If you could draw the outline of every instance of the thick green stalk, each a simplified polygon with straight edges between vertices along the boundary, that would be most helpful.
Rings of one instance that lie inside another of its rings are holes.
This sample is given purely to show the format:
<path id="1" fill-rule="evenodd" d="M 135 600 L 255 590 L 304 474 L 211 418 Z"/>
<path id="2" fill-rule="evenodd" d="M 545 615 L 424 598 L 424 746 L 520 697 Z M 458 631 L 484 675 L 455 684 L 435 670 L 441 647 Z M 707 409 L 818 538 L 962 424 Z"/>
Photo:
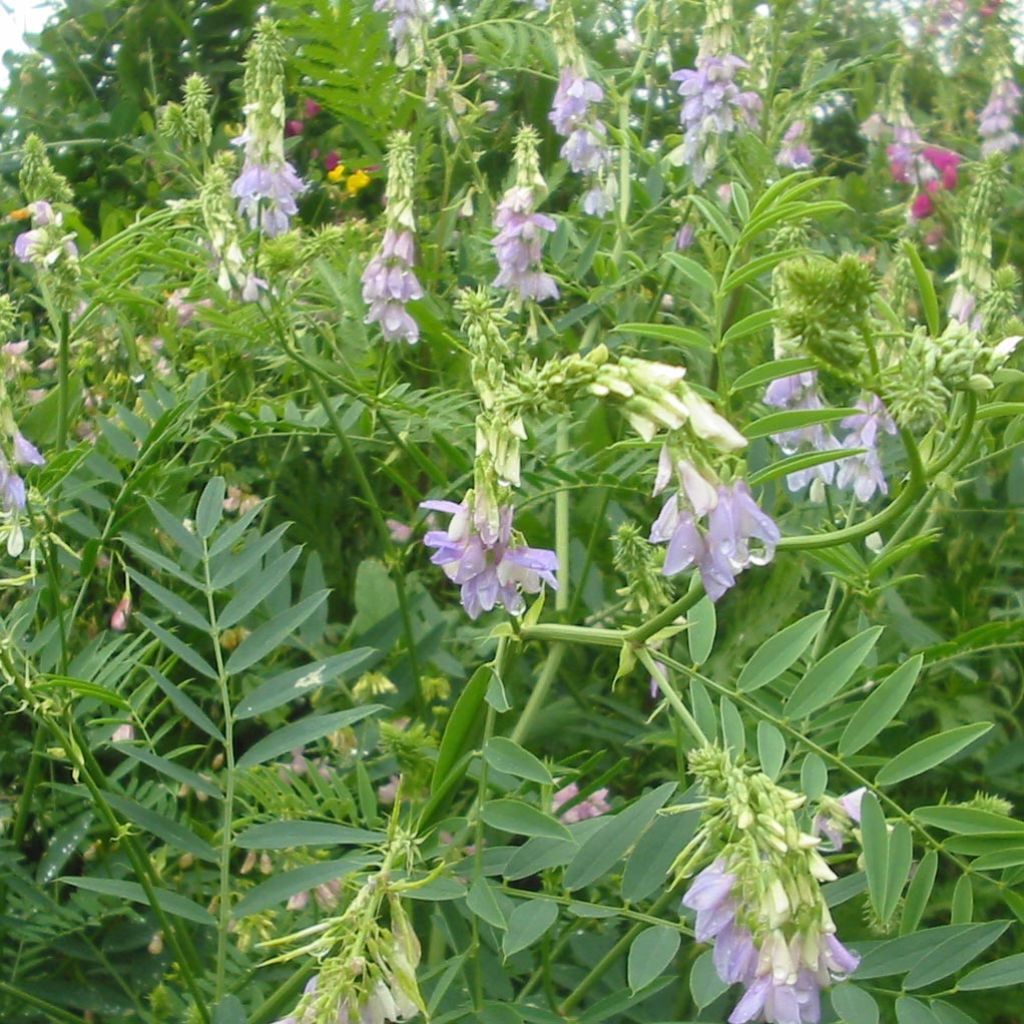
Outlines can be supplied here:
<path id="1" fill-rule="evenodd" d="M 64 312 L 59 315 L 58 344 L 58 391 L 57 434 L 55 444 L 55 451 L 58 455 L 67 447 L 68 425 L 70 410 L 70 329 L 68 313 Z"/>

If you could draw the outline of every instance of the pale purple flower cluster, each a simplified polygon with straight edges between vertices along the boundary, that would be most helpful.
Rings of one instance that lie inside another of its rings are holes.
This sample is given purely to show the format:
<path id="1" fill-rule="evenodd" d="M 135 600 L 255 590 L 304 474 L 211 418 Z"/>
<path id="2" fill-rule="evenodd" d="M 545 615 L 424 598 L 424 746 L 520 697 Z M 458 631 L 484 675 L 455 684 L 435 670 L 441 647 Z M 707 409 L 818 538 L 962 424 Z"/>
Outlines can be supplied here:
<path id="1" fill-rule="evenodd" d="M 604 125 L 592 116 L 591 106 L 603 100 L 604 92 L 598 84 L 586 78 L 571 67 L 564 67 L 561 71 L 549 118 L 558 133 L 567 138 L 561 152 L 573 170 L 579 173 L 591 173 L 601 170 L 609 158 L 603 142 L 606 132 Z"/>
<path id="2" fill-rule="evenodd" d="M 752 932 L 743 922 L 743 915 L 734 891 L 737 878 L 726 861 L 719 858 L 697 875 L 683 898 L 683 905 L 696 912 L 695 937 L 702 942 L 714 942 L 714 964 L 719 977 L 727 984 L 741 983 L 746 990 L 728 1018 L 729 1024 L 763 1021 L 773 1024 L 818 1024 L 821 1018 L 821 989 L 849 975 L 859 964 L 859 958 L 845 947 L 832 932 L 826 932 L 818 942 L 805 943 L 799 931 L 788 942 L 779 930 L 774 931 L 759 946 Z"/>
<path id="3" fill-rule="evenodd" d="M 1013 130 L 1014 122 L 1020 111 L 1022 92 L 1020 88 L 1009 74 L 1005 74 L 996 81 L 987 104 L 980 114 L 978 130 L 982 140 L 981 153 L 986 156 L 998 152 L 1010 152 L 1021 144 L 1021 136 Z"/>
<path id="4" fill-rule="evenodd" d="M 556 791 L 552 797 L 552 813 L 558 815 L 564 823 L 570 824 L 604 815 L 610 811 L 611 807 L 607 799 L 610 791 L 605 787 L 599 788 L 584 799 L 562 812 L 561 807 L 579 796 L 579 786 L 574 781 Z"/>
<path id="5" fill-rule="evenodd" d="M 51 266 L 63 255 L 76 259 L 78 253 L 77 247 L 71 235 L 62 235 L 60 231 L 63 221 L 63 214 L 54 211 L 49 203 L 43 200 L 38 200 L 27 207 L 32 216 L 33 229 L 19 235 L 15 241 L 13 249 L 15 257 L 23 263 L 31 263 L 42 266 Z"/>
<path id="6" fill-rule="evenodd" d="M 8 461 L 4 455 L 0 452 L 0 498 L 4 511 L 8 514 L 24 510 L 26 506 L 26 491 L 24 481 Z M 45 459 L 34 445 L 18 432 L 13 435 L 13 457 L 15 465 L 28 466 L 41 466 L 45 464 Z"/>
<path id="7" fill-rule="evenodd" d="M 545 233 L 553 232 L 556 226 L 553 219 L 536 211 L 533 191 L 529 187 L 515 185 L 507 190 L 498 206 L 495 217 L 498 233 L 492 241 L 499 269 L 494 285 L 515 291 L 521 299 L 533 299 L 538 301 L 559 296 L 559 290 L 553 278 L 540 269 L 541 251 Z"/>
<path id="8" fill-rule="evenodd" d="M 379 978 L 363 1002 L 359 1006 L 347 1001 L 341 1004 L 336 1017 L 337 1024 L 393 1024 L 413 1019 L 419 1012 L 417 1006 L 405 993 L 395 979 Z M 287 1017 L 280 1020 L 274 1024 L 313 1024 L 318 1018 L 308 1000 L 317 994 L 319 975 L 315 975 L 307 983 L 298 1009 Z"/>
<path id="9" fill-rule="evenodd" d="M 740 57 L 730 54 L 719 56 L 707 54 L 698 56 L 695 68 L 676 71 L 670 77 L 679 84 L 678 93 L 684 100 L 679 120 L 684 131 L 681 162 L 691 167 L 694 182 L 699 186 L 706 181 L 714 164 L 718 138 L 732 133 L 742 125 L 756 127 L 756 116 L 762 105 L 760 97 L 755 92 L 742 92 L 734 81 L 737 71 L 748 66 Z"/>
<path id="10" fill-rule="evenodd" d="M 845 458 L 839 464 L 836 482 L 840 488 L 852 487 L 858 501 L 867 502 L 877 493 L 888 494 L 888 488 L 878 451 L 879 433 L 895 434 L 897 429 L 883 402 L 875 394 L 865 399 L 858 400 L 857 405 L 864 412 L 843 419 L 840 424 L 851 431 L 843 440 L 843 447 L 867 449 L 863 453 Z"/>
<path id="11" fill-rule="evenodd" d="M 650 538 L 651 543 L 668 543 L 663 568 L 664 575 L 673 576 L 696 564 L 706 592 L 712 600 L 717 600 L 736 583 L 736 576 L 751 565 L 764 565 L 771 561 L 781 534 L 776 524 L 755 502 L 745 481 L 741 480 L 728 487 L 720 485 L 714 490 L 702 479 L 694 486 L 685 488 L 691 510 L 683 506 L 678 493 L 669 498 L 651 529 Z M 702 530 L 700 523 L 707 514 L 707 526 Z"/>
<path id="12" fill-rule="evenodd" d="M 259 162 L 254 153 L 256 146 L 248 146 L 242 171 L 232 186 L 231 192 L 239 201 L 239 212 L 248 219 L 251 227 L 272 238 L 288 231 L 291 217 L 298 213 L 296 198 L 306 187 L 293 166 L 286 160 L 263 163 Z M 236 144 L 250 143 L 250 135 L 244 134 L 236 140 Z"/>
<path id="13" fill-rule="evenodd" d="M 813 166 L 814 158 L 808 144 L 810 136 L 809 127 L 804 120 L 796 120 L 783 135 L 781 148 L 776 156 L 776 162 L 779 166 L 796 170 L 809 168 Z"/>
<path id="14" fill-rule="evenodd" d="M 775 379 L 767 386 L 764 400 L 766 404 L 788 411 L 795 410 L 818 410 L 826 408 L 818 390 L 816 370 Z M 779 445 L 785 454 L 792 455 L 804 448 L 822 452 L 838 450 L 841 446 L 826 425 L 815 424 L 772 435 L 772 439 Z M 797 492 L 816 480 L 831 484 L 835 475 L 835 462 L 828 462 L 786 475 L 789 491 Z"/>
<path id="15" fill-rule="evenodd" d="M 450 514 L 452 518 L 446 530 L 431 530 L 424 537 L 425 546 L 435 549 L 430 561 L 441 567 L 450 580 L 460 586 L 462 604 L 470 618 L 475 619 L 483 612 L 491 610 L 500 602 L 510 614 L 519 615 L 526 607 L 521 593 L 538 593 L 545 584 L 557 590 L 558 559 L 554 551 L 518 545 L 511 547 L 513 510 L 509 505 L 499 509 L 497 531 L 480 530 L 467 503 L 433 500 L 421 502 L 421 507 Z"/>
<path id="16" fill-rule="evenodd" d="M 406 228 L 396 229 L 388 227 L 385 232 L 380 249 L 364 270 L 362 277 L 363 298 L 370 306 L 366 319 L 367 323 L 379 322 L 385 338 L 389 340 L 403 339 L 412 344 L 418 342 L 419 326 L 405 308 L 408 302 L 423 297 L 423 289 L 414 272 L 415 244 L 412 232 Z"/>
<path id="17" fill-rule="evenodd" d="M 878 449 L 880 433 L 896 434 L 896 425 L 876 395 L 858 401 L 857 406 L 863 413 L 844 418 L 840 425 L 850 430 L 840 443 L 825 424 L 812 424 L 771 436 L 788 456 L 805 449 L 822 452 L 837 452 L 843 449 L 867 449 L 863 452 L 788 474 L 787 485 L 794 493 L 817 480 L 843 488 L 851 488 L 859 501 L 866 502 L 877 493 L 888 494 L 888 489 Z M 817 375 L 815 371 L 806 372 L 777 379 L 769 384 L 765 394 L 766 404 L 788 410 L 817 410 L 826 408 L 817 389 Z"/>
<path id="18" fill-rule="evenodd" d="M 419 30 L 426 17 L 426 11 L 422 0 L 374 0 L 373 11 L 390 14 L 388 33 L 396 48 L 397 54 L 406 54 L 407 46 L 415 32 Z M 403 59 L 399 62 L 403 64 L 408 61 Z"/>

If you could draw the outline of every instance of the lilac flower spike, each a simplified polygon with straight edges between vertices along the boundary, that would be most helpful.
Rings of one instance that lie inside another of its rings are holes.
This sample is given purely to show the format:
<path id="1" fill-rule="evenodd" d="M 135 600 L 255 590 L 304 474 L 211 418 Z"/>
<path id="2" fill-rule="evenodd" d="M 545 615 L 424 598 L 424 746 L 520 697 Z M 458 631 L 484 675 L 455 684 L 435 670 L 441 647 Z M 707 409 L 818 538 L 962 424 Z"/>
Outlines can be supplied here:
<path id="1" fill-rule="evenodd" d="M 719 139 L 732 133 L 744 126 L 752 128 L 756 126 L 756 116 L 761 108 L 761 99 L 754 92 L 742 92 L 734 81 L 737 71 L 748 66 L 739 56 L 727 53 L 720 55 L 703 53 L 698 56 L 695 68 L 676 71 L 670 77 L 679 84 L 678 91 L 684 101 L 679 119 L 685 135 L 682 146 L 673 159 L 690 167 L 694 182 L 699 186 L 704 184 L 717 161 Z"/>
<path id="2" fill-rule="evenodd" d="M 386 227 L 380 248 L 366 267 L 362 275 L 363 299 L 370 306 L 365 322 L 380 324 L 385 340 L 404 340 L 414 345 L 419 339 L 419 326 L 405 307 L 407 303 L 423 297 L 423 289 L 414 271 L 415 257 L 415 220 L 413 212 L 413 197 L 415 178 L 415 153 L 411 137 L 407 132 L 396 132 L 392 137 L 388 153 Z"/>
<path id="3" fill-rule="evenodd" d="M 612 158 L 607 142 L 607 128 L 592 109 L 605 97 L 602 88 L 573 66 L 562 67 L 549 119 L 558 133 L 566 138 L 560 153 L 574 172 L 590 176 L 594 183 L 584 196 L 583 211 L 600 217 L 611 210 L 613 203 L 613 193 L 610 183 L 604 180 Z"/>
<path id="4" fill-rule="evenodd" d="M 1021 136 L 1012 129 L 1021 107 L 1022 91 L 1016 83 L 1010 70 L 1006 69 L 997 79 L 994 85 L 987 104 L 980 114 L 978 131 L 982 139 L 981 152 L 985 157 L 998 152 L 1010 152 L 1021 144 Z"/>
<path id="5" fill-rule="evenodd" d="M 245 157 L 242 172 L 232 185 L 232 193 L 239 201 L 239 212 L 249 220 L 251 227 L 272 238 L 289 230 L 291 217 L 298 212 L 296 198 L 306 187 L 284 155 L 284 46 L 276 24 L 266 17 L 259 22 L 254 39 L 247 53 L 244 79 L 246 123 L 245 131 L 235 141 L 235 145 L 244 146 Z"/>
<path id="6" fill-rule="evenodd" d="M 470 502 L 426 501 L 420 507 L 450 514 L 452 518 L 447 530 L 428 531 L 423 541 L 427 547 L 435 549 L 430 561 L 441 567 L 450 580 L 460 586 L 462 606 L 473 620 L 500 603 L 510 613 L 518 616 L 526 607 L 521 593 L 538 593 L 545 584 L 557 590 L 558 559 L 553 551 L 519 545 L 511 546 L 513 510 L 510 505 L 499 509 L 499 526 L 495 537 L 484 537 L 477 528 Z"/>
<path id="7" fill-rule="evenodd" d="M 897 430 L 895 423 L 878 397 L 873 395 L 866 399 L 862 399 L 856 404 L 864 413 L 844 418 L 840 424 L 852 431 L 843 439 L 843 447 L 868 449 L 862 454 L 851 456 L 840 462 L 836 482 L 840 488 L 852 487 L 858 501 L 867 502 L 877 493 L 888 494 L 888 488 L 878 451 L 878 445 L 880 432 L 895 434 Z"/>
<path id="8" fill-rule="evenodd" d="M 416 57 L 421 55 L 423 47 L 422 36 L 426 24 L 427 10 L 423 0 L 374 0 L 373 11 L 390 14 L 388 34 L 395 46 L 395 62 L 398 67 L 405 67 Z"/>

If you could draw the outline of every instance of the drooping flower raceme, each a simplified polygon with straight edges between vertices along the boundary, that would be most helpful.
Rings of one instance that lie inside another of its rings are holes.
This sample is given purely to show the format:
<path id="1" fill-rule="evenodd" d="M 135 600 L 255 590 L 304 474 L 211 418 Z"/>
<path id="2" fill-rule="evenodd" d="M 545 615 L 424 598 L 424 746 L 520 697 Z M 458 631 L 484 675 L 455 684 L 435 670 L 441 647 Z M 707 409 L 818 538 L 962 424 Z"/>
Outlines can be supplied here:
<path id="1" fill-rule="evenodd" d="M 840 424 L 851 431 L 843 440 L 842 446 L 846 448 L 866 449 L 863 453 L 847 457 L 839 463 L 836 483 L 841 488 L 850 487 L 859 501 L 868 502 L 876 492 L 887 495 L 888 487 L 878 450 L 881 433 L 896 434 L 896 425 L 879 397 L 872 395 L 858 401 L 857 406 L 864 412 L 843 419 Z"/>
<path id="2" fill-rule="evenodd" d="M 1015 81 L 1010 67 L 1005 67 L 996 80 L 987 103 L 979 116 L 978 131 L 982 141 L 981 152 L 985 157 L 998 152 L 1010 152 L 1021 144 L 1021 136 L 1013 128 L 1021 107 L 1022 91 Z"/>
<path id="3" fill-rule="evenodd" d="M 756 93 L 741 91 L 735 80 L 737 72 L 748 65 L 740 58 L 728 52 L 720 55 L 705 53 L 698 56 L 695 68 L 676 71 L 670 77 L 679 84 L 678 93 L 683 99 L 680 121 L 684 134 L 683 147 L 672 157 L 679 163 L 689 167 L 695 184 L 702 186 L 717 162 L 720 140 L 744 126 L 754 128 L 762 103 Z"/>
<path id="4" fill-rule="evenodd" d="M 415 175 L 415 156 L 411 136 L 406 132 L 396 132 L 392 138 L 388 156 L 386 226 L 381 246 L 362 274 L 363 298 L 370 306 L 366 319 L 367 323 L 379 322 L 386 340 L 404 340 L 413 345 L 419 339 L 419 326 L 406 309 L 406 304 L 423 296 L 423 289 L 413 269 L 415 261 L 415 222 L 413 210 L 413 195 Z"/>
<path id="5" fill-rule="evenodd" d="M 514 293 L 520 302 L 529 299 L 537 301 L 559 297 L 559 290 L 553 278 L 541 269 L 541 251 L 546 234 L 553 232 L 556 226 L 553 219 L 536 211 L 537 199 L 544 194 L 546 186 L 539 169 L 536 134 L 530 126 L 524 126 L 517 135 L 514 162 L 513 184 L 505 192 L 495 213 L 495 225 L 498 231 L 492 241 L 499 272 L 493 283 Z"/>
<path id="6" fill-rule="evenodd" d="M 257 27 L 256 34 L 247 54 L 244 81 L 246 124 L 244 132 L 235 140 L 235 145 L 244 146 L 244 161 L 241 173 L 232 186 L 232 193 L 239 201 L 239 212 L 248 219 L 252 228 L 272 237 L 288 231 L 291 217 L 298 212 L 296 197 L 306 189 L 295 169 L 284 157 L 284 46 L 275 23 L 265 17 Z"/>
<path id="7" fill-rule="evenodd" d="M 423 543 L 434 550 L 430 560 L 441 567 L 450 580 L 460 586 L 462 606 L 473 620 L 499 603 L 511 614 L 518 615 L 526 608 L 522 593 L 537 594 L 545 584 L 557 590 L 558 559 L 554 551 L 529 547 L 513 541 L 513 510 L 509 505 L 499 509 L 499 528 L 493 535 L 479 530 L 477 521 L 487 521 L 484 517 L 476 516 L 471 495 L 461 503 L 439 500 L 422 502 L 420 507 L 450 514 L 452 518 L 447 529 L 428 531 Z"/>
<path id="8" fill-rule="evenodd" d="M 574 66 L 567 66 L 562 68 L 549 118 L 558 133 L 567 138 L 560 151 L 574 172 L 587 175 L 592 185 L 584 197 L 584 212 L 600 216 L 610 210 L 613 197 L 612 182 L 606 175 L 612 159 L 608 144 L 606 126 L 597 116 L 594 107 L 605 97 L 602 88 Z"/>
<path id="9" fill-rule="evenodd" d="M 733 765 L 727 753 L 708 746 L 691 754 L 691 766 L 705 790 L 707 815 L 697 836 L 680 855 L 675 868 L 685 876 L 704 849 L 719 847 L 717 858 L 694 877 L 681 903 L 696 914 L 694 931 L 698 941 L 714 943 L 713 961 L 718 975 L 726 985 L 741 984 L 745 990 L 728 1018 L 729 1024 L 763 1021 L 772 1024 L 818 1024 L 821 1018 L 821 990 L 851 974 L 859 964 L 859 957 L 841 943 L 819 884 L 836 878 L 817 850 L 820 838 L 800 831 L 794 814 L 806 798 L 776 785 L 766 775 Z"/>

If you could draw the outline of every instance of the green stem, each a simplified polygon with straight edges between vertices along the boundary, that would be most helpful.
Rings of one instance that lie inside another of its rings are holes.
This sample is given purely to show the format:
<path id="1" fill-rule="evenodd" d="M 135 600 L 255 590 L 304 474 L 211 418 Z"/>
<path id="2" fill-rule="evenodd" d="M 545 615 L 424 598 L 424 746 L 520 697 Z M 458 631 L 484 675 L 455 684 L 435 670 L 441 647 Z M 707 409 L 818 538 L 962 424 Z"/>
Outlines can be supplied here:
<path id="1" fill-rule="evenodd" d="M 22 1005 L 31 1006 L 45 1012 L 49 1021 L 56 1022 L 65 1022 L 65 1024 L 81 1024 L 82 1020 L 80 1016 L 70 1013 L 62 1008 L 39 997 L 4 981 L 0 980 L 0 991 L 13 997 Z"/>
<path id="2" fill-rule="evenodd" d="M 58 389 L 57 434 L 55 442 L 55 453 L 60 454 L 67 446 L 70 407 L 70 339 L 69 318 L 67 312 L 62 312 L 59 317 L 58 358 Z"/>
<path id="3" fill-rule="evenodd" d="M 225 784 L 219 854 L 218 934 L 215 968 L 215 1002 L 219 1003 L 225 994 L 227 946 L 231 919 L 231 883 L 230 864 L 233 842 L 233 809 L 235 778 L 235 760 L 233 738 L 233 714 L 228 683 L 228 674 L 225 668 L 219 640 L 218 619 L 213 597 L 214 591 L 211 578 L 208 546 L 204 538 L 203 547 L 204 588 L 207 604 L 207 611 L 210 628 L 209 634 L 213 648 L 218 678 L 217 683 L 222 706 L 226 779 Z"/>
<path id="4" fill-rule="evenodd" d="M 691 608 L 704 596 L 704 589 L 698 582 L 694 582 L 687 594 L 671 604 L 647 622 L 626 633 L 626 641 L 640 646 L 662 629 L 669 625 Z"/>
<path id="5" fill-rule="evenodd" d="M 681 721 L 695 739 L 699 747 L 706 747 L 710 745 L 709 740 L 675 691 L 647 648 L 641 647 L 637 652 L 640 661 L 650 673 L 661 693 L 679 717 Z"/>
<path id="6" fill-rule="evenodd" d="M 511 734 L 511 739 L 517 743 L 522 743 L 547 697 L 560 666 L 566 650 L 565 641 L 558 641 L 551 646 L 536 684 Z"/>
<path id="7" fill-rule="evenodd" d="M 29 764 L 24 783 L 12 832 L 12 842 L 15 848 L 19 847 L 24 837 L 31 809 L 32 798 L 41 773 L 44 742 L 43 730 L 37 723 Z"/>

